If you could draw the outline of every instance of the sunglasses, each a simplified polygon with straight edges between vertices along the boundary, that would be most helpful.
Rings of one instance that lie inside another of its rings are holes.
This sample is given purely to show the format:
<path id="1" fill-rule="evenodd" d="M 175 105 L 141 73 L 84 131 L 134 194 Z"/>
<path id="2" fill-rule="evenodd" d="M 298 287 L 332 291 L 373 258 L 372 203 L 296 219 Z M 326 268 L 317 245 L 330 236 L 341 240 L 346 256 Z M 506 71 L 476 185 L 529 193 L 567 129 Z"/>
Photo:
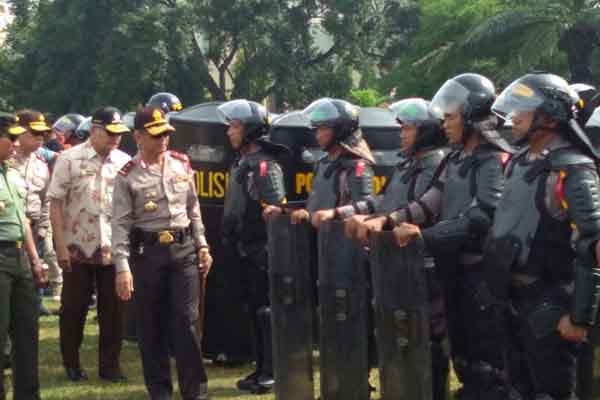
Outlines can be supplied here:
<path id="1" fill-rule="evenodd" d="M 32 136 L 39 137 L 45 137 L 47 132 L 43 132 L 30 130 L 29 132 Z"/>

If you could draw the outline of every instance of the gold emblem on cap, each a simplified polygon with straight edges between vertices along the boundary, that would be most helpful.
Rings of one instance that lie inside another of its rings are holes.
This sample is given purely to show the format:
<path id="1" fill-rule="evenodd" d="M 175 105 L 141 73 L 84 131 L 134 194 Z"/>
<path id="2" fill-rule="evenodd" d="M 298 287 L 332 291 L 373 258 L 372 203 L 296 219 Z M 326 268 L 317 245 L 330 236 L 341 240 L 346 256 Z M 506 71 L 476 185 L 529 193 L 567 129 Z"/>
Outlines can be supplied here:
<path id="1" fill-rule="evenodd" d="M 122 121 L 121 120 L 121 117 L 119 113 L 115 112 L 113 115 L 113 123 L 118 122 Z"/>
<path id="2" fill-rule="evenodd" d="M 153 212 L 157 210 L 158 208 L 158 204 L 153 201 L 148 201 L 148 202 L 144 204 L 144 211 L 147 212 Z"/>
<path id="3" fill-rule="evenodd" d="M 20 120 L 20 117 L 19 116 L 15 116 L 15 121 L 17 124 Z"/>
<path id="4" fill-rule="evenodd" d="M 155 121 L 157 121 L 157 122 L 162 120 L 162 114 L 159 109 L 155 109 L 153 112 L 152 116 Z"/>
<path id="5" fill-rule="evenodd" d="M 41 122 L 45 122 L 45 118 L 43 114 L 42 113 L 39 117 L 39 121 Z"/>

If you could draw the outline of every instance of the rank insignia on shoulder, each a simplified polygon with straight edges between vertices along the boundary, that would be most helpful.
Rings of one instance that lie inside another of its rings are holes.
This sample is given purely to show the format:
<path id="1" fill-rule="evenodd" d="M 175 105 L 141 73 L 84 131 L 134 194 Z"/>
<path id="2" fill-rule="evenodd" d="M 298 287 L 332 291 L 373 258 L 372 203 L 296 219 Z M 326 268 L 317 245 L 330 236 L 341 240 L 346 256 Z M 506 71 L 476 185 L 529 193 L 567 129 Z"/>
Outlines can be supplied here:
<path id="1" fill-rule="evenodd" d="M 123 176 L 127 176 L 133 167 L 135 163 L 132 159 L 128 163 L 123 166 L 119 172 L 119 174 Z"/>
<path id="2" fill-rule="evenodd" d="M 174 158 L 187 163 L 189 162 L 189 159 L 187 155 L 174 151 L 170 151 L 169 154 Z"/>
<path id="3" fill-rule="evenodd" d="M 260 170 L 260 176 L 266 176 L 268 171 L 268 162 L 266 161 L 261 161 L 259 166 Z"/>
<path id="4" fill-rule="evenodd" d="M 356 176 L 358 177 L 362 177 L 364 173 L 365 167 L 365 162 L 363 161 L 359 161 L 356 165 Z"/>

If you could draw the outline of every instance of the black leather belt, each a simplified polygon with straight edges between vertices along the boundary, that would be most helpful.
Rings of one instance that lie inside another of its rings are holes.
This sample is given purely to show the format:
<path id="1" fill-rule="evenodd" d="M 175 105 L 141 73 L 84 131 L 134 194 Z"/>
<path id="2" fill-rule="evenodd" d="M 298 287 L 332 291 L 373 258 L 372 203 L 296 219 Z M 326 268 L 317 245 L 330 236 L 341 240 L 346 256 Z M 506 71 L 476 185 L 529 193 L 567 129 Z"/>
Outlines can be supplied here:
<path id="1" fill-rule="evenodd" d="M 179 230 L 167 230 L 155 232 L 139 231 L 137 240 L 138 244 L 151 245 L 170 245 L 175 243 L 180 244 L 184 243 L 187 238 L 191 235 L 191 229 L 189 228 Z"/>
<path id="2" fill-rule="evenodd" d="M 12 248 L 21 249 L 23 246 L 23 241 L 0 241 L 0 248 Z"/>

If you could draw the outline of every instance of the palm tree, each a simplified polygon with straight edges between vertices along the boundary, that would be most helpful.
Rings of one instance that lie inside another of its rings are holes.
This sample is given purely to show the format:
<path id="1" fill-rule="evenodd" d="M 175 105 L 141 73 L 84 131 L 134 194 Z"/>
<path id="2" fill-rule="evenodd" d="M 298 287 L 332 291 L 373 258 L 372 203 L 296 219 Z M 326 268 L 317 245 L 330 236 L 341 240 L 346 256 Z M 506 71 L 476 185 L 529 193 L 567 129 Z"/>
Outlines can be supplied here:
<path id="1" fill-rule="evenodd" d="M 539 65 L 542 59 L 553 56 L 558 52 L 566 52 L 571 81 L 593 84 L 592 65 L 592 55 L 594 50 L 600 47 L 600 0 L 507 0 L 511 8 L 484 21 L 470 31 L 458 46 L 463 53 L 482 55 L 488 53 L 497 57 L 501 54 L 508 56 L 499 58 L 502 62 L 501 77 L 508 78 L 532 69 Z"/>

